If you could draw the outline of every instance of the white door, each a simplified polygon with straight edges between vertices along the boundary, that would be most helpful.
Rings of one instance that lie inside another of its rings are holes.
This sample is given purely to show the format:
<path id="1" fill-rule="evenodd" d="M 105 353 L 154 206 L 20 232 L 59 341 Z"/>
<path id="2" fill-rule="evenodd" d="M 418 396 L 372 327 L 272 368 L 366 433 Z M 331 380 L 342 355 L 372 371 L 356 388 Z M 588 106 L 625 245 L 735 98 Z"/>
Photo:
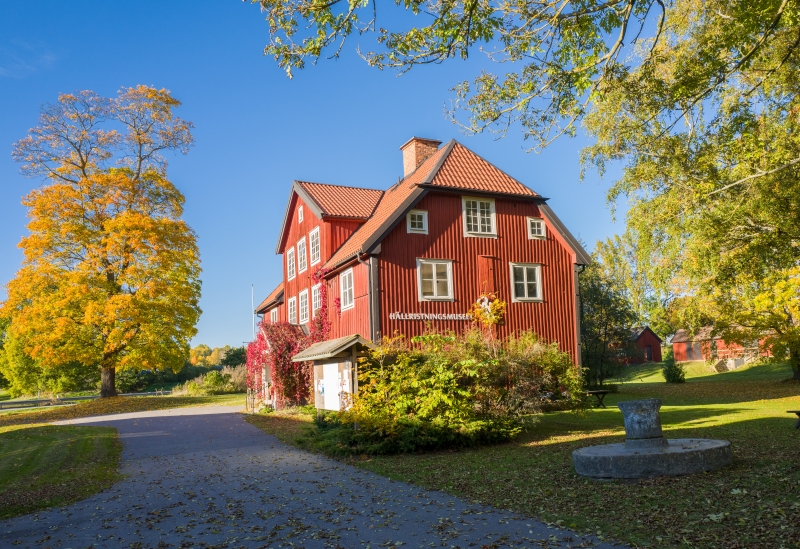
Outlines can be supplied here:
<path id="1" fill-rule="evenodd" d="M 323 380 L 324 392 L 323 397 L 324 401 L 323 408 L 327 410 L 339 411 L 339 402 L 340 404 L 339 394 L 340 390 L 339 385 L 339 364 L 335 363 L 327 363 L 323 364 Z"/>

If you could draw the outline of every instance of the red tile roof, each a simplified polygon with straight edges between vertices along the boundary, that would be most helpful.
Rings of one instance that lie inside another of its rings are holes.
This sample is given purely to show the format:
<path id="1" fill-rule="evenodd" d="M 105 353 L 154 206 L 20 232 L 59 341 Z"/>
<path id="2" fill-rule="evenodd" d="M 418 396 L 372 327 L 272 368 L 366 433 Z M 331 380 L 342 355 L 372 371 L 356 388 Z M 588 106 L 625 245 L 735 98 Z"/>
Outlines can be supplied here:
<path id="1" fill-rule="evenodd" d="M 318 183 L 297 181 L 297 182 L 316 203 L 322 211 L 323 216 L 368 219 L 372 215 L 384 192 L 381 190 L 350 187 Z"/>
<path id="2" fill-rule="evenodd" d="M 263 314 L 270 309 L 272 305 L 282 302 L 282 296 L 284 288 L 283 282 L 281 282 L 257 307 L 254 312 L 256 314 Z"/>
<path id="3" fill-rule="evenodd" d="M 416 191 L 423 190 L 417 185 L 430 181 L 429 176 L 439 165 L 441 160 L 448 152 L 451 147 L 445 146 L 419 166 L 414 172 L 385 192 L 374 213 L 334 254 L 325 265 L 326 268 L 332 268 L 351 257 L 357 252 L 361 252 L 364 245 L 385 223 L 389 221 L 403 203 Z"/>
<path id="4" fill-rule="evenodd" d="M 522 195 L 527 196 L 539 196 L 530 189 L 459 143 L 455 142 L 453 147 L 441 167 L 436 173 L 431 182 L 432 185 L 453 188 L 494 193 Z"/>

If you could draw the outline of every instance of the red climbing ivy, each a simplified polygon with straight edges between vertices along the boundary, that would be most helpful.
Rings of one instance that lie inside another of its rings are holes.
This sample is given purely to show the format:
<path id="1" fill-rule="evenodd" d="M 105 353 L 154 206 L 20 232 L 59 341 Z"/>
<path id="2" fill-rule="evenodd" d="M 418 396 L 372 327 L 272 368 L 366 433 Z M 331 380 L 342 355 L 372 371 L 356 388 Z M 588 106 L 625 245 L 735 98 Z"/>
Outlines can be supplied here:
<path id="1" fill-rule="evenodd" d="M 326 278 L 327 270 L 320 268 L 312 276 L 313 283 L 320 285 L 320 307 L 314 314 L 309 326 L 309 332 L 307 336 L 300 327 L 285 322 L 271 323 L 264 321 L 260 323 L 256 340 L 248 344 L 247 355 L 248 387 L 255 390 L 259 398 L 270 397 L 277 408 L 303 404 L 309 401 L 313 376 L 312 364 L 308 362 L 304 363 L 294 363 L 291 358 L 312 344 L 328 339 L 331 329 L 331 324 L 328 312 L 328 291 Z M 270 395 L 263 395 L 263 373 L 267 369 L 269 373 Z"/>

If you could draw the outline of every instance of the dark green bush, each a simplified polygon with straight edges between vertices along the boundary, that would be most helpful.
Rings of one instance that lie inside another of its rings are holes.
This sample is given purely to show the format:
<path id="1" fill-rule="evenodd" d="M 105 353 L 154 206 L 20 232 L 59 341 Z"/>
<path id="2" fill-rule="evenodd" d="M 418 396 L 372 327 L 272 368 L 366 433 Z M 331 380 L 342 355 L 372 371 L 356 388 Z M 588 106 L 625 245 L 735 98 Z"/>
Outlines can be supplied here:
<path id="1" fill-rule="evenodd" d="M 664 364 L 662 372 L 666 382 L 671 383 L 684 383 L 686 374 L 684 367 L 675 361 L 671 348 L 665 352 L 665 357 L 663 360 Z"/>

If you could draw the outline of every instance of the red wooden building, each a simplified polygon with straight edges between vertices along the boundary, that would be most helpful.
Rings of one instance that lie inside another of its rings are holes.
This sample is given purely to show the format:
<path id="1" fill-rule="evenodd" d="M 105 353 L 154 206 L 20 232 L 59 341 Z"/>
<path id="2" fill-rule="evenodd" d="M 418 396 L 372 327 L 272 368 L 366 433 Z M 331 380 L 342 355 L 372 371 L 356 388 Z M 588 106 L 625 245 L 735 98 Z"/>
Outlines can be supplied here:
<path id="1" fill-rule="evenodd" d="M 628 362 L 638 364 L 648 362 L 662 362 L 662 357 L 661 346 L 662 340 L 647 326 L 636 327 L 631 330 L 633 339 L 637 348 L 641 352 L 638 356 Z"/>
<path id="2" fill-rule="evenodd" d="M 744 363 L 760 356 L 767 357 L 771 355 L 765 339 L 754 341 L 750 344 L 745 346 L 735 342 L 727 342 L 718 335 L 713 335 L 713 326 L 706 326 L 697 330 L 695 334 L 683 329 L 679 329 L 672 338 L 673 355 L 676 361 L 723 360 L 734 360 L 741 359 Z"/>
<path id="3" fill-rule="evenodd" d="M 508 304 L 504 325 L 499 328 L 500 335 L 529 328 L 572 355 L 576 362 L 580 361 L 577 289 L 578 273 L 591 259 L 548 206 L 546 199 L 454 140 L 441 147 L 437 140 L 413 138 L 401 147 L 405 177 L 385 191 L 298 181 L 293 182 L 275 253 L 283 255 L 283 283 L 255 310 L 269 321 L 306 325 L 320 307 L 321 290 L 311 277 L 321 266 L 328 271 L 325 276 L 332 340 L 357 334 L 372 342 L 397 332 L 410 336 L 423 333 L 428 323 L 438 329 L 462 330 L 470 321 L 467 312 L 482 292 L 493 291 Z"/>

